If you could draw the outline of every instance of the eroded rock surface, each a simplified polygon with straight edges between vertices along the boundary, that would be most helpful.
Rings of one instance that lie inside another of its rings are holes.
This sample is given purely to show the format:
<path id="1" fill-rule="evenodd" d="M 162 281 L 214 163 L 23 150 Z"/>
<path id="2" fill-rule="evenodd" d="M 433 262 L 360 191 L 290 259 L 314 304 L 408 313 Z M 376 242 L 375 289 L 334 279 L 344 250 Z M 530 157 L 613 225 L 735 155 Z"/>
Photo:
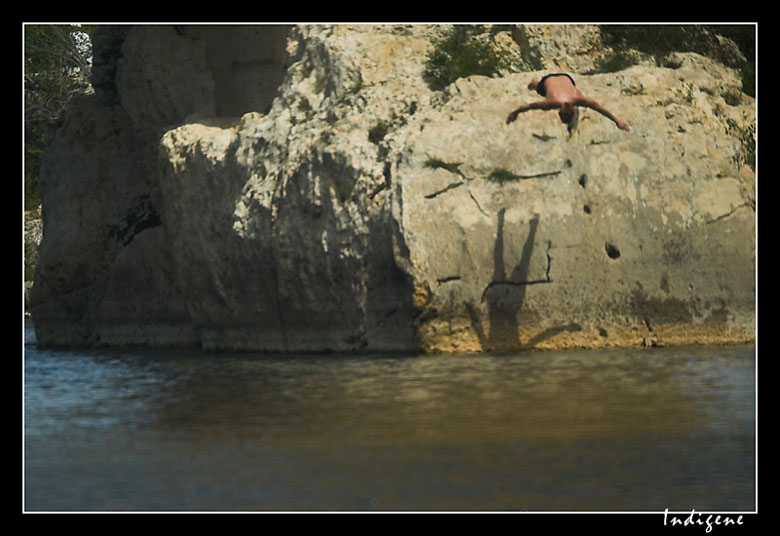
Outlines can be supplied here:
<path id="1" fill-rule="evenodd" d="M 442 91 L 431 91 L 422 76 L 437 26 L 362 26 L 236 27 L 107 27 L 96 39 L 96 95 L 73 106 L 48 153 L 41 179 L 44 201 L 44 236 L 32 300 L 36 328 L 41 344 L 198 344 L 205 348 L 274 351 L 476 351 L 749 341 L 754 335 L 755 187 L 749 140 L 755 131 L 755 105 L 732 70 L 695 54 L 676 54 L 662 68 L 644 63 L 612 73 L 589 74 L 600 45 L 593 27 L 579 28 L 566 52 L 542 43 L 546 29 L 519 27 L 497 40 L 545 68 L 565 61 L 581 89 L 633 126 L 629 135 L 592 110 L 583 111 L 571 136 L 554 112 L 528 111 L 509 126 L 503 121 L 512 108 L 539 97 L 525 87 L 546 70 L 459 79 Z"/>

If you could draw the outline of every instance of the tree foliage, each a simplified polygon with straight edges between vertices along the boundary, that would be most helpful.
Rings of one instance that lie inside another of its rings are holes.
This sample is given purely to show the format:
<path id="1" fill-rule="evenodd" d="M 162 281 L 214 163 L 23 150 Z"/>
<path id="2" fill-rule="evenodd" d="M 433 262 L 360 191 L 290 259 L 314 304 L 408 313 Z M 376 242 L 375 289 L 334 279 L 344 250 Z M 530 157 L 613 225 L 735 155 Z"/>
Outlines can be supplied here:
<path id="1" fill-rule="evenodd" d="M 61 119 L 66 108 L 73 98 L 91 92 L 90 78 L 91 70 L 91 49 L 89 35 L 93 28 L 73 25 L 24 25 L 24 82 L 25 138 L 25 210 L 34 210 L 40 202 L 37 186 L 38 175 L 43 151 L 50 138 L 52 132 Z"/>
<path id="2" fill-rule="evenodd" d="M 431 89 L 440 90 L 446 87 L 457 79 L 472 75 L 497 76 L 505 65 L 506 61 L 493 49 L 489 38 L 491 33 L 503 28 L 497 27 L 489 30 L 481 25 L 455 25 L 433 44 L 433 50 L 429 53 L 426 63 L 425 79 Z"/>

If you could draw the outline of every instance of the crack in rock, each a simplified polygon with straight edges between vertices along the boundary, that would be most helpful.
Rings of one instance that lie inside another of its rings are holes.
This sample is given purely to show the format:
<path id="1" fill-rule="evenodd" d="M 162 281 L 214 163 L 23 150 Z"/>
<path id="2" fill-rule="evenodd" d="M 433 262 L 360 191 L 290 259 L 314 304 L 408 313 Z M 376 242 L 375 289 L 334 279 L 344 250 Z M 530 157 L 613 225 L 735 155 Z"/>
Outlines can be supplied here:
<path id="1" fill-rule="evenodd" d="M 432 199 L 446 192 L 461 186 L 466 182 L 461 181 L 460 182 L 452 183 L 440 190 L 434 192 L 430 194 L 423 196 L 427 199 Z"/>
<path id="2" fill-rule="evenodd" d="M 749 203 L 743 203 L 733 208 L 732 210 L 713 219 L 705 222 L 707 224 L 712 224 L 727 218 L 731 216 L 738 210 L 742 208 L 752 208 Z"/>
<path id="3" fill-rule="evenodd" d="M 563 171 L 558 170 L 527 175 L 516 174 L 504 169 L 495 169 L 487 178 L 488 180 L 500 183 L 510 182 L 511 181 L 532 179 L 541 178 L 552 177 L 556 176 Z"/>
<path id="4" fill-rule="evenodd" d="M 460 176 L 463 180 L 448 185 L 444 188 L 423 196 L 427 199 L 432 199 L 442 194 L 459 187 L 467 182 L 471 182 L 474 178 L 466 176 L 460 169 L 461 162 L 450 163 L 437 159 L 430 159 L 424 163 L 425 167 L 433 169 L 444 169 L 449 172 Z M 492 171 L 485 179 L 502 184 L 511 181 L 532 179 L 554 177 L 562 173 L 562 170 L 557 170 L 532 174 L 517 174 L 505 169 L 499 168 Z M 481 213 L 486 216 L 489 215 L 482 209 L 470 189 L 468 193 Z"/>
<path id="5" fill-rule="evenodd" d="M 551 270 L 551 263 L 552 259 L 549 251 L 552 249 L 552 245 L 551 241 L 548 241 L 546 252 L 547 264 L 545 271 L 545 278 L 526 281 L 498 280 L 492 281 L 486 286 L 482 294 L 480 302 L 484 302 L 486 295 L 490 289 L 496 286 L 508 285 L 509 286 L 527 286 L 531 285 L 553 283 L 550 272 Z"/>
<path id="6" fill-rule="evenodd" d="M 484 211 L 479 203 L 473 194 L 473 193 L 469 187 L 469 195 L 472 200 L 475 204 L 478 209 L 484 216 L 488 217 L 489 215 Z"/>

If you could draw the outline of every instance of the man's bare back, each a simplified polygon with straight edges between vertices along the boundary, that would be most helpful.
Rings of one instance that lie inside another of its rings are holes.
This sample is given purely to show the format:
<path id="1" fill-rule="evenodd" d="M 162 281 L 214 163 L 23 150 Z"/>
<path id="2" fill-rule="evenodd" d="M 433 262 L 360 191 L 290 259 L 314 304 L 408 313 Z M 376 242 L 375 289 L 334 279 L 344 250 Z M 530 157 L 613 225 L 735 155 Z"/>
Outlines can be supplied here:
<path id="1" fill-rule="evenodd" d="M 529 83 L 528 88 L 536 91 L 546 98 L 520 107 L 509 114 L 506 121 L 507 125 L 516 120 L 518 114 L 530 110 L 545 110 L 558 109 L 561 121 L 568 124 L 574 116 L 574 107 L 586 107 L 594 110 L 615 122 L 617 127 L 627 132 L 631 130 L 628 124 L 619 119 L 593 99 L 582 94 L 577 88 L 572 78 L 564 73 L 556 73 L 544 77 L 540 80 L 534 79 Z"/>

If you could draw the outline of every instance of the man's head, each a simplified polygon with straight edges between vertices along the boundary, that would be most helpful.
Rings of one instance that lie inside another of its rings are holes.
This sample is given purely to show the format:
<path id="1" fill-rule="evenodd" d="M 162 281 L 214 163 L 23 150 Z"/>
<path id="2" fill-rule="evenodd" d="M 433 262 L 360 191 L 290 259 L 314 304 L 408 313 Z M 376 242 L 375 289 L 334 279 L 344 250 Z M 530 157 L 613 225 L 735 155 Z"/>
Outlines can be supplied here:
<path id="1" fill-rule="evenodd" d="M 575 114 L 575 110 L 574 106 L 570 103 L 564 103 L 560 108 L 559 112 L 559 116 L 562 122 L 568 124 L 574 119 Z"/>

